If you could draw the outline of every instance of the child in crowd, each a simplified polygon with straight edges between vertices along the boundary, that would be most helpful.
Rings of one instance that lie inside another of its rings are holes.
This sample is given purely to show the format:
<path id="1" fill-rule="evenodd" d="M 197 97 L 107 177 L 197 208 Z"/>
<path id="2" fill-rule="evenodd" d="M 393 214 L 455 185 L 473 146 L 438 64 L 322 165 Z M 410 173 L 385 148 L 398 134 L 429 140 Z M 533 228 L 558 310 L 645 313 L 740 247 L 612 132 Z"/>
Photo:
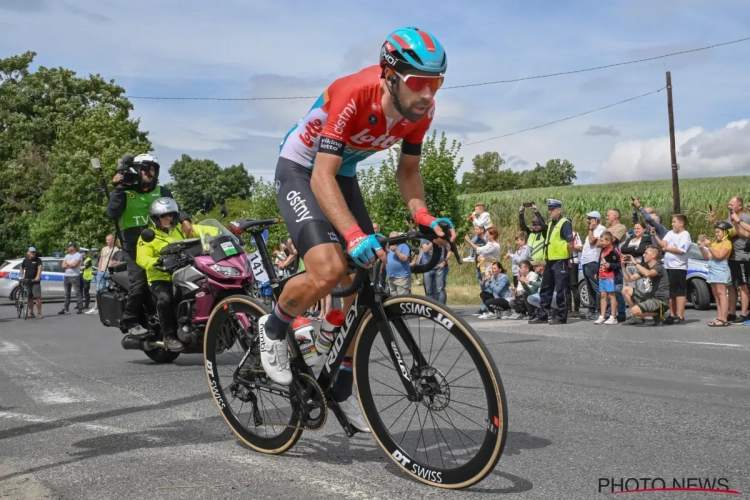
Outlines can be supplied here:
<path id="1" fill-rule="evenodd" d="M 731 237 L 734 228 L 728 221 L 720 221 L 714 224 L 716 240 L 712 243 L 703 235 L 699 236 L 697 243 L 703 257 L 709 259 L 708 268 L 708 282 L 711 286 L 717 305 L 718 318 L 706 324 L 711 327 L 721 327 L 730 326 L 728 319 L 728 308 L 727 285 L 731 279 L 728 259 L 733 249 Z"/>
<path id="2" fill-rule="evenodd" d="M 600 236 L 598 245 L 602 250 L 600 258 L 599 283 L 599 288 L 601 300 L 601 314 L 594 324 L 601 325 L 599 324 L 613 325 L 618 323 L 617 319 L 614 314 L 617 310 L 617 305 L 615 293 L 616 285 L 622 283 L 621 264 L 622 257 L 619 251 L 613 246 L 614 236 L 608 231 L 606 231 Z M 609 318 L 605 320 L 604 314 L 607 309 L 607 303 L 608 299 L 611 307 L 611 313 Z"/>
<path id="3" fill-rule="evenodd" d="M 527 236 L 525 232 L 520 232 L 516 234 L 515 241 L 519 249 L 515 253 L 511 253 L 512 244 L 507 245 L 509 250 L 506 256 L 511 262 L 512 265 L 513 283 L 514 288 L 518 286 L 518 279 L 520 271 L 519 266 L 521 262 L 530 259 L 531 250 L 526 244 L 527 240 Z"/>
<path id="4" fill-rule="evenodd" d="M 692 243 L 691 236 L 686 229 L 687 217 L 681 214 L 677 214 L 672 219 L 672 225 L 673 229 L 666 234 L 663 239 L 659 238 L 654 228 L 651 229 L 653 241 L 664 251 L 664 264 L 669 278 L 670 288 L 670 316 L 663 321 L 665 325 L 684 323 L 684 312 L 686 303 L 687 287 L 687 277 L 688 257 L 687 253 Z"/>
<path id="5" fill-rule="evenodd" d="M 527 298 L 531 295 L 536 294 L 541 286 L 541 279 L 539 275 L 532 270 L 532 263 L 528 260 L 523 260 L 518 265 L 519 272 L 518 279 L 519 286 L 511 287 L 511 291 L 514 292 L 514 314 L 508 319 L 517 320 L 527 319 L 529 312 L 529 307 L 527 303 Z"/>

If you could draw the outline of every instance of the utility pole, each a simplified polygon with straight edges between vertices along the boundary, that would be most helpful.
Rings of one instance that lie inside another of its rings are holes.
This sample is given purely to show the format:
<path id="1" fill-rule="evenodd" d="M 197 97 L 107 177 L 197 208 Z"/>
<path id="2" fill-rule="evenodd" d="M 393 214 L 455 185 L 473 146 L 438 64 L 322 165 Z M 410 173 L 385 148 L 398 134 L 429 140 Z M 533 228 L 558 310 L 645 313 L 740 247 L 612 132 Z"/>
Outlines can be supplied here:
<path id="1" fill-rule="evenodd" d="M 680 206 L 680 195 L 678 173 L 679 165 L 677 164 L 676 153 L 675 134 L 673 108 L 671 74 L 668 70 L 666 73 L 666 84 L 668 100 L 669 129 L 670 137 L 670 146 L 673 190 L 673 210 L 675 215 L 681 213 Z"/>

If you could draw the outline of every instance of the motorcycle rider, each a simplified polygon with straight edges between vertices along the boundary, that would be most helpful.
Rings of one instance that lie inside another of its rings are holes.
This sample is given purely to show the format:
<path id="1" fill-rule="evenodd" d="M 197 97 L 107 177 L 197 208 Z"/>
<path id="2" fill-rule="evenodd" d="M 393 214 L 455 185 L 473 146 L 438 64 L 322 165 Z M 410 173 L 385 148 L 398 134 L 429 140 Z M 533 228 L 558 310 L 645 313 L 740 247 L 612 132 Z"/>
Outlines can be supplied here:
<path id="1" fill-rule="evenodd" d="M 164 343 L 170 351 L 179 352 L 185 347 L 177 337 L 178 324 L 173 300 L 172 279 L 171 274 L 156 268 L 161 264 L 160 253 L 169 244 L 185 239 L 187 236 L 178 225 L 180 214 L 179 206 L 173 198 L 161 197 L 152 203 L 149 210 L 150 226 L 156 235 L 150 243 L 140 237 L 137 244 L 136 262 L 145 272 L 149 288 L 155 299 L 163 336 Z M 216 235 L 219 231 L 212 227 L 196 225 L 191 227 L 191 235 L 198 237 L 204 234 Z"/>
<path id="2" fill-rule="evenodd" d="M 126 154 L 122 160 L 122 169 L 113 177 L 113 184 L 115 188 L 111 194 L 106 214 L 111 219 L 118 219 L 122 230 L 122 248 L 127 266 L 130 285 L 125 310 L 121 323 L 121 330 L 136 338 L 148 336 L 149 330 L 140 324 L 145 296 L 147 292 L 146 277 L 144 269 L 136 263 L 136 251 L 141 232 L 149 226 L 149 208 L 154 201 L 163 197 L 172 198 L 172 193 L 168 188 L 159 186 L 159 173 L 160 167 L 156 157 L 147 153 L 134 156 Z M 174 223 L 181 222 L 183 232 L 187 237 L 193 233 L 189 215 L 178 210 L 178 216 Z M 135 171 L 138 179 L 134 181 L 126 179 L 122 172 Z"/>

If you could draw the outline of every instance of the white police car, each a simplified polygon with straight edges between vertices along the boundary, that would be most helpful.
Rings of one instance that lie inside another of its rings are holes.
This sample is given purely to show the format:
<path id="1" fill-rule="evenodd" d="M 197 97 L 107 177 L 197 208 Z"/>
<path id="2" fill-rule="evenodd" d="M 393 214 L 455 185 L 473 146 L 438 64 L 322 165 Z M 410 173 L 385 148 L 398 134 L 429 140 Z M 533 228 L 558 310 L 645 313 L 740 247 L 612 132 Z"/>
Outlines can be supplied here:
<path id="1" fill-rule="evenodd" d="M 708 260 L 704 259 L 696 243 L 692 243 L 688 253 L 687 287 L 688 287 L 687 302 L 692 305 L 696 310 L 709 310 L 714 299 L 710 286 L 707 282 L 708 272 Z M 588 292 L 583 275 L 582 267 L 579 263 L 579 284 L 578 291 L 582 307 L 588 307 L 589 301 Z"/>
<path id="2" fill-rule="evenodd" d="M 62 267 L 63 258 L 47 257 L 41 257 L 42 263 L 41 286 L 43 299 L 50 298 L 61 298 L 65 296 L 64 287 L 64 271 Z M 20 284 L 20 268 L 23 258 L 7 260 L 0 265 L 0 297 L 4 297 L 15 300 Z"/>

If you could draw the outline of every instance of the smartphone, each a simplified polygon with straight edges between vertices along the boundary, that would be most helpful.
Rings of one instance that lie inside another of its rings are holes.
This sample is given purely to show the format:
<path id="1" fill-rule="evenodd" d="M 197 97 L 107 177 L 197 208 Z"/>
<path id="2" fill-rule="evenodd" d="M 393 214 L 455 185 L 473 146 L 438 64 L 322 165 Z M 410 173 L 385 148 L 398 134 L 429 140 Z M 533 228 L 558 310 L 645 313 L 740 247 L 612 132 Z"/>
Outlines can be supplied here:
<path id="1" fill-rule="evenodd" d="M 712 212 L 713 212 L 713 208 L 711 204 L 709 204 L 709 211 Z"/>
<path id="2" fill-rule="evenodd" d="M 733 209 L 731 208 L 729 208 L 729 215 L 731 216 L 733 213 Z"/>
<path id="3" fill-rule="evenodd" d="M 533 206 L 533 202 L 524 202 L 523 205 L 523 207 L 527 208 L 531 208 Z"/>

